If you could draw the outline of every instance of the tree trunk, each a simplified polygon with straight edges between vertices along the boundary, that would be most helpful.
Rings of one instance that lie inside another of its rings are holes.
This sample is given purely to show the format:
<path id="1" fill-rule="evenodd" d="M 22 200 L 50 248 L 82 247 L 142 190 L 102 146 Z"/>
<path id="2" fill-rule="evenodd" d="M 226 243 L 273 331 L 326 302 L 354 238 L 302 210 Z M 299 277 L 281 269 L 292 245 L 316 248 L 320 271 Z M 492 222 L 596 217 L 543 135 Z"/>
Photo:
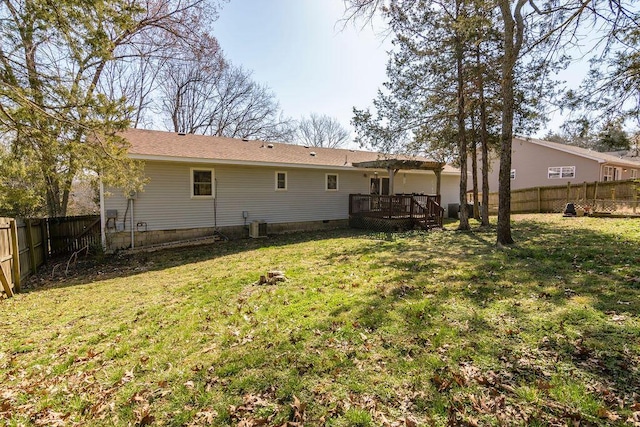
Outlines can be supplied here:
<path id="1" fill-rule="evenodd" d="M 478 44 L 476 52 L 478 65 L 478 88 L 480 103 L 480 135 L 481 145 L 482 167 L 481 173 L 482 177 L 482 190 L 481 213 L 481 227 L 489 227 L 489 206 L 488 208 L 489 196 L 488 167 L 489 166 L 488 151 L 488 136 L 487 125 L 486 102 L 484 95 L 484 76 L 480 65 L 481 61 L 480 45 Z"/>
<path id="2" fill-rule="evenodd" d="M 485 130 L 483 131 L 484 135 L 482 143 L 482 191 L 481 214 L 481 227 L 487 227 L 490 225 L 489 220 L 489 191 L 488 169 L 490 164 L 489 160 L 488 145 L 488 139 L 486 136 L 486 121 L 485 124 Z"/>
<path id="3" fill-rule="evenodd" d="M 477 148 L 475 138 L 476 133 L 474 131 L 474 137 L 470 145 L 471 153 L 472 167 L 471 165 L 472 173 L 472 178 L 473 210 L 473 215 L 474 219 L 479 220 L 480 218 L 479 208 L 478 185 L 478 171 L 477 152 Z M 472 124 L 472 128 L 476 128 L 475 124 Z M 474 121 L 472 118 L 472 122 Z"/>
<path id="4" fill-rule="evenodd" d="M 502 71 L 501 91 L 503 100 L 502 113 L 501 146 L 499 176 L 499 200 L 497 234 L 497 245 L 509 245 L 514 242 L 511 234 L 510 205 L 511 197 L 510 180 L 514 110 L 514 70 L 522 44 L 524 28 L 524 21 L 521 14 L 521 9 L 528 0 L 518 0 L 515 6 L 514 14 L 512 16 L 510 0 L 498 0 L 504 24 L 504 50 L 501 67 Z"/>
<path id="5" fill-rule="evenodd" d="M 459 196 L 460 202 L 459 223 L 458 230 L 466 231 L 470 229 L 468 218 L 467 202 L 466 198 L 467 188 L 467 144 L 465 128 L 466 114 L 465 108 L 464 85 L 465 81 L 463 72 L 464 60 L 464 54 L 461 36 L 457 35 L 455 39 L 455 44 L 457 75 L 457 105 L 458 143 L 460 170 L 460 179 Z M 460 2 L 456 1 L 457 11 L 457 18 L 460 18 Z"/>

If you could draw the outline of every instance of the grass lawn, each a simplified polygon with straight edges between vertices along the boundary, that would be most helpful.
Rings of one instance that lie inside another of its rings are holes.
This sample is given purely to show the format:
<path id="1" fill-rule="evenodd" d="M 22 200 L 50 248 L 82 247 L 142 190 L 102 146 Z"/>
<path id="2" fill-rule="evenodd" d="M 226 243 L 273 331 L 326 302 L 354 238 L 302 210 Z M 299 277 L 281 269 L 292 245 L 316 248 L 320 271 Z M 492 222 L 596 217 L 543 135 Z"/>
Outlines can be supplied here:
<path id="1" fill-rule="evenodd" d="M 117 257 L 83 265 L 71 278 L 50 280 L 43 276 L 30 291 L 0 302 L 0 424 L 17 425 L 290 425 L 364 426 L 397 425 L 640 425 L 640 220 L 563 218 L 558 215 L 514 215 L 514 248 L 496 249 L 495 230 L 460 233 L 451 222 L 444 232 L 385 234 L 349 230 L 300 234 Z M 288 280 L 274 285 L 256 285 L 259 276 L 273 269 L 284 271 Z"/>

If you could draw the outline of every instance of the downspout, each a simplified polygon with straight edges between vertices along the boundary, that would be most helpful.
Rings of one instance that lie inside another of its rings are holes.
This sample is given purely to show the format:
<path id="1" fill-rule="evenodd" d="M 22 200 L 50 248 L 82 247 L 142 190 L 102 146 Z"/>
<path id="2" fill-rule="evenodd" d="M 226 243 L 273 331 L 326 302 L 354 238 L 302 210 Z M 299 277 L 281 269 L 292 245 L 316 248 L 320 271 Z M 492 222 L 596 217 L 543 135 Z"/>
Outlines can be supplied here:
<path id="1" fill-rule="evenodd" d="M 134 200 L 133 198 L 129 199 L 131 204 L 130 208 L 131 210 L 130 218 L 131 238 L 131 248 L 132 250 L 135 246 L 134 237 Z"/>
<path id="2" fill-rule="evenodd" d="M 104 185 L 100 176 L 99 183 L 99 193 L 100 213 L 101 235 L 101 245 L 103 250 L 106 251 L 107 247 L 106 242 L 106 223 L 105 212 L 104 189 Z"/>
<path id="3" fill-rule="evenodd" d="M 214 234 L 218 231 L 217 222 L 217 178 L 214 178 L 213 198 L 214 216 Z M 245 221 L 246 223 L 246 218 Z"/>

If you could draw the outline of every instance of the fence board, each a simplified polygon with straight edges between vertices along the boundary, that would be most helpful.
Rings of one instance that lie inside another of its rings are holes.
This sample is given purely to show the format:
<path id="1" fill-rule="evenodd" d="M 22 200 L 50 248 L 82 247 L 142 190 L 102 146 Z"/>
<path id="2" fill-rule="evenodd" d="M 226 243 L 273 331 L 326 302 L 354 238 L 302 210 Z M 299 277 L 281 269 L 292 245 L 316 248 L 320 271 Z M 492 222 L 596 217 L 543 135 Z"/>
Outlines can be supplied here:
<path id="1" fill-rule="evenodd" d="M 12 297 L 13 295 L 13 287 L 9 280 L 5 274 L 4 272 L 4 268 L 0 268 L 0 282 L 2 286 L 4 292 L 8 297 Z"/>
<path id="2" fill-rule="evenodd" d="M 0 291 L 8 296 L 12 296 L 15 285 L 15 280 L 13 279 L 14 263 L 13 248 L 11 224 L 9 218 L 0 218 L 0 272 L 2 284 Z"/>
<path id="3" fill-rule="evenodd" d="M 22 279 L 21 272 L 21 268 L 19 260 L 19 243 L 17 238 L 18 234 L 17 221 L 13 220 L 11 224 L 12 252 L 13 271 L 12 270 L 14 283 L 18 292 L 21 288 Z"/>
<path id="4" fill-rule="evenodd" d="M 46 234 L 41 228 L 47 224 L 44 220 L 27 220 L 7 218 L 0 218 L 0 265 L 9 287 L 15 291 L 20 291 L 21 283 L 42 264 L 44 264 L 47 248 Z M 3 286 L 3 294 L 10 295 Z"/>
<path id="5" fill-rule="evenodd" d="M 47 223 L 49 235 L 50 256 L 53 256 L 75 252 L 88 246 L 89 247 L 100 245 L 100 217 L 95 215 L 59 218 L 51 218 L 47 219 Z"/>
<path id="6" fill-rule="evenodd" d="M 21 275 L 21 280 L 26 280 L 31 273 L 32 269 L 33 269 L 32 264 L 26 226 L 26 222 L 21 219 L 16 219 L 16 223 L 17 231 L 19 252 L 18 253 Z"/>

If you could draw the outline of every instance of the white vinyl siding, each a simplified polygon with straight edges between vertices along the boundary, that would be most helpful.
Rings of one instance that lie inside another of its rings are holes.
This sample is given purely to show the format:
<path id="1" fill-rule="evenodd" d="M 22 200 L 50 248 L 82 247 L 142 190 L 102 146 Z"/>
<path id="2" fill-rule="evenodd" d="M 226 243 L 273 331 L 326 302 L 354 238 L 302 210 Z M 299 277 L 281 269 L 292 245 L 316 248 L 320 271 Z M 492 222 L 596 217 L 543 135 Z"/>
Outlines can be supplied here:
<path id="1" fill-rule="evenodd" d="M 575 178 L 575 166 L 563 166 L 559 167 L 548 167 L 548 179 L 574 178 Z"/>
<path id="2" fill-rule="evenodd" d="M 275 174 L 275 190 L 278 191 L 286 191 L 287 189 L 287 172 L 280 171 L 276 171 Z"/>
<path id="3" fill-rule="evenodd" d="M 146 161 L 144 172 L 149 182 L 134 202 L 134 223 L 146 222 L 148 231 L 211 227 L 240 226 L 244 224 L 243 211 L 248 213 L 247 221 L 259 220 L 274 223 L 334 220 L 348 219 L 349 194 L 369 194 L 371 172 L 361 170 L 332 172 L 321 169 L 292 169 L 287 171 L 287 191 L 274 191 L 274 179 L 277 169 L 272 167 L 221 165 L 215 165 L 215 172 L 212 176 L 216 198 L 191 198 L 191 169 L 201 170 L 214 169 L 209 165 Z M 435 176 L 431 173 L 407 173 L 406 180 L 398 179 L 396 185 L 396 193 L 435 193 Z M 460 177 L 443 175 L 442 188 L 443 206 L 456 202 Z M 120 189 L 109 189 L 109 195 L 105 200 L 105 209 L 118 209 L 118 224 L 122 222 L 127 203 Z M 326 174 L 339 175 L 339 191 L 326 191 Z M 129 230 L 129 220 L 127 216 L 125 229 Z"/>

